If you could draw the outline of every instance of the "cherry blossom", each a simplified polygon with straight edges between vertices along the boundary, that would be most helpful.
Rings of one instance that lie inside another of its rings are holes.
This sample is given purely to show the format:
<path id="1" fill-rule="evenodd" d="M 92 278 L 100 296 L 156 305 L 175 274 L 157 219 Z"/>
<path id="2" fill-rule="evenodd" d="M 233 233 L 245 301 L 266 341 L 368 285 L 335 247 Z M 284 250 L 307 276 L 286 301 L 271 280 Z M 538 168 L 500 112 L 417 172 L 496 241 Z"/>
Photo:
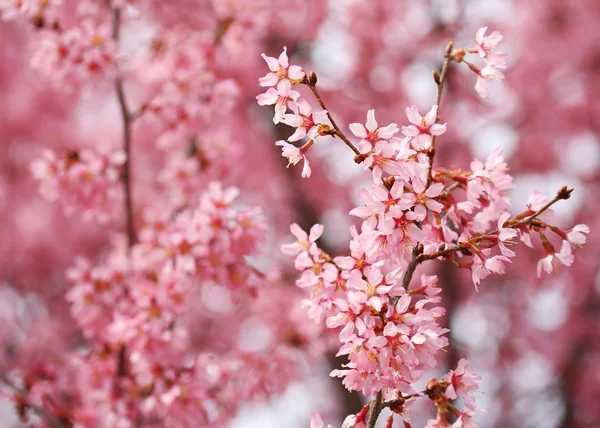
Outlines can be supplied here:
<path id="1" fill-rule="evenodd" d="M 349 125 L 351 132 L 357 137 L 361 138 L 358 146 L 361 153 L 365 154 L 372 150 L 376 145 L 376 143 L 380 141 L 389 140 L 393 135 L 399 131 L 397 124 L 393 123 L 384 127 L 380 127 L 375 119 L 375 114 L 374 110 L 369 110 L 367 113 L 367 121 L 365 125 L 358 123 L 353 123 Z"/>
<path id="2" fill-rule="evenodd" d="M 407 107 L 406 112 L 407 116 L 412 125 L 402 127 L 402 133 L 406 136 L 411 138 L 414 150 L 425 150 L 429 148 L 431 144 L 431 137 L 441 135 L 446 132 L 446 125 L 436 123 L 437 119 L 438 106 L 434 105 L 428 113 L 424 117 L 420 115 L 416 106 Z"/>

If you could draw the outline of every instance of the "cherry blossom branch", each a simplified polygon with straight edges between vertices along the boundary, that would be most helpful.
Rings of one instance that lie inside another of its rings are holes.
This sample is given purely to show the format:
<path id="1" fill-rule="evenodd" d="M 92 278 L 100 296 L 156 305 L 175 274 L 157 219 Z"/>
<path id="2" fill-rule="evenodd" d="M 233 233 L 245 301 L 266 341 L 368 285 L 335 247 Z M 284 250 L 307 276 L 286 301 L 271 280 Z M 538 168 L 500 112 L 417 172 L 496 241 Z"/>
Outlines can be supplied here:
<path id="1" fill-rule="evenodd" d="M 433 73 L 434 79 L 437 85 L 437 94 L 436 101 L 437 109 L 435 123 L 438 123 L 440 118 L 439 113 L 439 109 L 441 101 L 444 83 L 446 79 L 450 62 L 453 60 L 450 54 L 454 45 L 454 41 L 450 41 L 447 46 L 444 53 L 444 61 L 442 67 L 441 73 L 439 76 L 435 70 Z M 435 144 L 436 136 L 434 134 L 431 140 L 431 147 L 428 154 L 429 162 L 429 169 L 427 181 L 427 187 L 431 186 L 433 165 L 435 154 Z"/>
<path id="2" fill-rule="evenodd" d="M 345 135 L 341 130 L 335 121 L 327 108 L 324 103 L 321 97 L 319 92 L 316 87 L 317 79 L 316 72 L 312 71 L 309 77 L 304 79 L 303 83 L 308 86 L 321 106 L 321 108 L 327 112 L 327 116 L 331 123 L 334 129 L 331 135 L 339 137 L 358 157 L 362 154 L 360 152 Z"/>
<path id="3" fill-rule="evenodd" d="M 46 421 L 52 428 L 65 428 L 70 426 L 60 420 L 49 413 L 41 407 L 28 403 L 24 405 L 30 409 L 40 417 Z M 28 391 L 14 384 L 6 375 L 0 375 L 0 382 L 1 382 L 15 393 L 21 396 L 26 396 Z"/>
<path id="4" fill-rule="evenodd" d="M 553 205 L 559 201 L 569 199 L 571 194 L 574 189 L 564 186 L 557 192 L 556 196 L 541 208 L 523 220 L 510 224 L 516 219 L 508 220 L 507 223 L 507 228 L 517 229 L 530 224 Z M 443 249 L 433 253 L 425 254 L 422 253 L 412 260 L 407 271 L 408 273 L 412 267 L 412 273 L 417 265 L 425 261 L 436 259 L 440 257 L 445 257 L 457 252 L 469 250 L 470 244 L 461 243 L 456 247 Z M 496 230 L 469 238 L 469 241 L 476 242 L 484 240 L 491 235 L 498 234 L 497 228 Z M 416 263 L 413 267 L 413 263 Z"/>
<path id="5" fill-rule="evenodd" d="M 373 402 L 369 419 L 367 424 L 367 428 L 375 428 L 376 423 L 380 413 L 383 409 L 383 400 L 382 391 L 379 391 L 376 396 L 375 400 Z"/>
<path id="6" fill-rule="evenodd" d="M 131 153 L 131 122 L 134 117 L 128 110 L 122 77 L 118 75 L 116 81 L 116 88 L 119 106 L 123 123 L 123 148 L 126 156 L 123 168 L 123 181 L 125 193 L 126 231 L 128 242 L 128 247 L 131 248 L 135 242 L 136 237 L 133 220 L 133 216 L 131 182 L 131 165 L 130 161 Z M 118 43 L 120 35 L 121 11 L 118 7 L 113 10 L 113 39 Z"/>

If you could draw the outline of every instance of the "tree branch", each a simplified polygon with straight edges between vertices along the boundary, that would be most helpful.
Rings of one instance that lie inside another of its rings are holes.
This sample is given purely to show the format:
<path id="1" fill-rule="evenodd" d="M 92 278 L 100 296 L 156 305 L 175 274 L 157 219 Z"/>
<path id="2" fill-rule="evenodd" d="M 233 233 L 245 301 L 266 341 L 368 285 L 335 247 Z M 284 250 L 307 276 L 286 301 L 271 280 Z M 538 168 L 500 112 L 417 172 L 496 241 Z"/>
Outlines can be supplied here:
<path id="1" fill-rule="evenodd" d="M 435 123 L 439 123 L 439 112 L 443 89 L 443 86 L 447 76 L 449 65 L 452 60 L 450 54 L 453 48 L 454 42 L 450 41 L 447 46 L 444 55 L 444 60 L 441 72 L 442 73 L 438 76 L 434 70 L 434 79 L 437 85 L 437 92 L 436 101 L 437 109 Z M 428 156 L 429 158 L 429 169 L 426 188 L 430 186 L 432 181 L 432 172 L 435 153 L 435 144 L 436 136 L 432 136 L 431 145 Z"/>
<path id="2" fill-rule="evenodd" d="M 25 406 L 30 409 L 49 424 L 50 427 L 55 428 L 66 428 L 70 426 L 63 422 L 49 413 L 44 409 L 35 405 L 27 403 Z M 11 381 L 7 376 L 2 374 L 0 377 L 0 381 L 15 393 L 21 396 L 26 396 L 28 391 L 18 386 Z"/>
<path id="3" fill-rule="evenodd" d="M 310 89 L 319 103 L 322 109 L 327 112 L 327 116 L 331 123 L 334 129 L 333 135 L 338 137 L 358 156 L 362 155 L 359 151 L 345 135 L 341 130 L 335 121 L 327 108 L 324 103 L 316 87 L 316 83 L 317 79 L 316 74 L 313 70 L 309 78 L 305 79 L 304 84 L 306 84 Z"/>
<path id="4" fill-rule="evenodd" d="M 133 117 L 128 109 L 124 88 L 123 80 L 119 73 L 116 79 L 116 89 L 119 106 L 123 124 L 123 147 L 126 157 L 123 167 L 123 173 L 122 175 L 125 193 L 126 228 L 126 232 L 128 240 L 128 247 L 131 248 L 135 242 L 136 238 L 133 219 L 133 214 L 131 184 L 131 164 L 130 160 L 131 154 L 131 123 Z M 118 7 L 113 10 L 113 39 L 118 43 L 120 35 L 121 11 Z"/>
<path id="5" fill-rule="evenodd" d="M 383 408 L 382 404 L 383 400 L 382 392 L 380 390 L 377 394 L 375 399 L 372 404 L 371 411 L 367 425 L 367 428 L 375 428 L 376 423 L 379 416 Z"/>

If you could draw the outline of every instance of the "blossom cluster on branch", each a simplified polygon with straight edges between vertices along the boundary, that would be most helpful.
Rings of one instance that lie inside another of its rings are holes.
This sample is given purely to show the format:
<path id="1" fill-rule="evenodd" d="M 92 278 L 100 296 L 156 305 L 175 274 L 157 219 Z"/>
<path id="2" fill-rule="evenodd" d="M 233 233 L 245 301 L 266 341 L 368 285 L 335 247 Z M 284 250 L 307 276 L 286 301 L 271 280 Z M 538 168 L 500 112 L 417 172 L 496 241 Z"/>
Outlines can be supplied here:
<path id="1" fill-rule="evenodd" d="M 363 205 L 349 212 L 363 220 L 359 228 L 351 227 L 350 256 L 330 257 L 316 242 L 323 232 L 323 225 L 314 225 L 308 234 L 295 224 L 290 227 L 297 242 L 282 247 L 282 251 L 295 257 L 295 267 L 302 273 L 296 285 L 310 292 L 306 301 L 309 317 L 339 331 L 340 346 L 337 356 L 347 355 L 348 361 L 343 368 L 333 370 L 330 376 L 341 377 L 346 388 L 373 398 L 368 415 L 350 415 L 342 427 L 374 427 L 384 403 L 403 418 L 406 427 L 411 425 L 404 405 L 426 395 L 437 405 L 437 419 L 428 421 L 427 427 L 474 427 L 475 399 L 469 394 L 478 388 L 480 381 L 464 359 L 439 381 L 431 380 L 423 393 L 417 392 L 413 386 L 427 370 L 436 367 L 438 354 L 448 346 L 447 331 L 437 321 L 444 313 L 436 276 L 421 275 L 419 282 L 411 281 L 417 266 L 429 260 L 449 261 L 459 268 L 470 270 L 475 289 L 490 274 L 503 274 L 516 253 L 512 248 L 519 240 L 532 247 L 532 235 L 539 237 L 545 252 L 538 265 L 538 276 L 544 270 L 549 273 L 559 262 L 569 267 L 574 261 L 573 248 L 584 244 L 589 230 L 584 224 L 567 231 L 551 224 L 551 206 L 558 201 L 569 199 L 572 189 L 561 187 L 552 200 L 535 191 L 531 196 L 525 209 L 516 215 L 511 215 L 511 202 L 506 192 L 514 186 L 501 150 L 495 150 L 485 162 L 473 159 L 469 170 L 449 169 L 434 164 L 436 138 L 447 132 L 446 124 L 441 124 L 439 106 L 450 63 L 467 63 L 478 75 L 476 89 L 483 99 L 490 96 L 484 82 L 503 78 L 499 70 L 506 67 L 506 54 L 495 50 L 502 37 L 497 31 L 486 37 L 486 27 L 477 32 L 477 46 L 471 49 L 453 48 L 453 41 L 448 44 L 441 73 L 432 73 L 438 88 L 436 104 L 422 117 L 415 106 L 405 109 L 411 125 L 402 126 L 403 139 L 395 136 L 400 130 L 396 123 L 380 127 L 372 110 L 368 110 L 366 124 L 355 123 L 348 125 L 352 134 L 360 140 L 356 146 L 345 134 L 328 111 L 317 89 L 317 76 L 289 63 L 285 48 L 278 60 L 263 55 L 272 72 L 260 80 L 261 86 L 277 86 L 256 97 L 259 105 L 275 105 L 274 123 L 283 122 L 298 129 L 288 140 L 292 142 L 308 135 L 309 141 L 298 148 L 284 141 L 277 142 L 292 165 L 304 159 L 303 178 L 311 174 L 306 154 L 320 136 L 333 136 L 341 140 L 356 153 L 355 161 L 371 171 L 374 185 L 359 192 Z M 323 111 L 313 113 L 307 100 L 293 87 L 309 87 Z M 464 60 L 466 53 L 478 53 L 487 65 L 482 71 Z M 321 417 L 313 414 L 311 428 L 323 428 Z M 460 396 L 465 400 L 465 408 L 461 411 L 451 401 Z"/>

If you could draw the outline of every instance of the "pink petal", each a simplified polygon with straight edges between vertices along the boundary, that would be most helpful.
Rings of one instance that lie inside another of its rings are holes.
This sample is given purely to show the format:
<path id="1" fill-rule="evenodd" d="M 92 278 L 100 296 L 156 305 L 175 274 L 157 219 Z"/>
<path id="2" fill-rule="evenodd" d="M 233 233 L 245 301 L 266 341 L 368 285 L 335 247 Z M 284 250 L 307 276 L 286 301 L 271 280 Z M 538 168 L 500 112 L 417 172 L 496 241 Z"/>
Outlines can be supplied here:
<path id="1" fill-rule="evenodd" d="M 366 138 L 368 135 L 367 131 L 363 125 L 359 123 L 353 123 L 349 125 L 349 127 L 352 133 L 357 137 L 362 138 Z"/>
<path id="2" fill-rule="evenodd" d="M 432 135 L 437 136 L 441 135 L 446 132 L 447 128 L 445 124 L 433 124 L 430 128 L 430 132 Z"/>
<path id="3" fill-rule="evenodd" d="M 374 110 L 368 110 L 367 117 L 366 128 L 368 131 L 373 132 L 378 129 L 378 124 L 376 120 L 375 119 L 375 115 Z"/>
<path id="4" fill-rule="evenodd" d="M 279 62 L 276 58 L 267 56 L 263 53 L 261 55 L 266 62 L 267 62 L 268 66 L 271 71 L 276 72 L 280 69 Z"/>
<path id="5" fill-rule="evenodd" d="M 411 123 L 415 125 L 420 126 L 422 122 L 423 117 L 419 114 L 418 109 L 416 106 L 406 107 L 406 113 L 408 118 Z"/>
<path id="6" fill-rule="evenodd" d="M 287 53 L 286 54 L 287 49 L 288 48 L 284 47 L 283 51 L 280 55 L 278 61 L 282 68 L 286 69 L 289 65 Z"/>
<path id="7" fill-rule="evenodd" d="M 438 106 L 434 105 L 428 113 L 426 114 L 425 119 L 425 123 L 428 127 L 432 125 L 436 122 Z"/>

